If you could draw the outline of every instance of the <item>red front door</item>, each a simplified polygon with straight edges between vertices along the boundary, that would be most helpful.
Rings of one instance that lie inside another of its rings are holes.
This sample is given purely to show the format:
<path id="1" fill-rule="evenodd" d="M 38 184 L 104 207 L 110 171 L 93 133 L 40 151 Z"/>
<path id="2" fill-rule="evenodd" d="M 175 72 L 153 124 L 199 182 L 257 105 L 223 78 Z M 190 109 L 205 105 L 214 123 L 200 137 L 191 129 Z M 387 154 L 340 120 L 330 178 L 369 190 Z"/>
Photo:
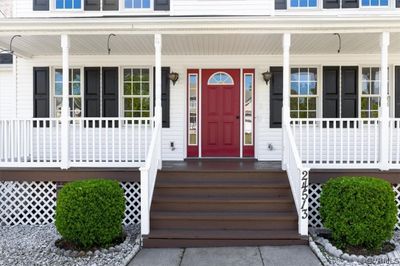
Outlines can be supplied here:
<path id="1" fill-rule="evenodd" d="M 202 157 L 240 157 L 240 70 L 224 69 L 202 70 Z"/>

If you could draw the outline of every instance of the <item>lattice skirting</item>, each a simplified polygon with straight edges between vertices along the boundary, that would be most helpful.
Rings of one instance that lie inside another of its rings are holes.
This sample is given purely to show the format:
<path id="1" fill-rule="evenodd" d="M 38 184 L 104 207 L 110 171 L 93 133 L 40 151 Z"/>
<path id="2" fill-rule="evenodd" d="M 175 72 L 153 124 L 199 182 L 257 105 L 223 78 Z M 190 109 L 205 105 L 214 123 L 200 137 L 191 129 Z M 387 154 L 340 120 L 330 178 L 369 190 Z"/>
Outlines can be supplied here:
<path id="1" fill-rule="evenodd" d="M 54 219 L 57 194 L 57 186 L 56 182 L 0 182 L 0 226 L 11 225 L 39 225 L 53 223 Z M 126 206 L 124 222 L 125 225 L 137 224 L 140 223 L 140 183 L 136 182 L 123 182 L 119 184 L 124 189 L 126 201 Z"/>
<path id="2" fill-rule="evenodd" d="M 319 228 L 323 227 L 319 211 L 320 203 L 319 198 L 320 200 L 320 194 L 322 189 L 322 185 L 321 184 L 317 184 L 313 183 L 315 184 L 310 184 L 309 189 L 309 226 Z M 396 202 L 398 209 L 398 222 L 396 226 L 396 230 L 400 230 L 400 184 L 395 184 L 397 185 L 393 185 L 393 189 L 396 195 Z"/>

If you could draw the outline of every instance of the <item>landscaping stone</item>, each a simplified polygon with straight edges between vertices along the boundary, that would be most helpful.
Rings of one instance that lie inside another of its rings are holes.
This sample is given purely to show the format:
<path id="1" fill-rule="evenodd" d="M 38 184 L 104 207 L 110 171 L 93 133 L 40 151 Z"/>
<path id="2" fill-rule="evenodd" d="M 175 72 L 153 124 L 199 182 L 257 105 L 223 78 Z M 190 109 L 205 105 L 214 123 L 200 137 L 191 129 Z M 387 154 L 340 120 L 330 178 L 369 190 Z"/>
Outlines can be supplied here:
<path id="1" fill-rule="evenodd" d="M 126 228 L 128 236 L 128 240 L 118 246 L 122 247 L 119 252 L 114 248 L 114 252 L 104 254 L 100 250 L 85 252 L 79 252 L 59 249 L 54 246 L 54 242 L 60 238 L 53 224 L 49 225 L 37 226 L 28 226 L 24 225 L 0 227 L 0 266 L 6 266 L 23 265 L 21 266 L 39 265 L 88 266 L 111 266 L 115 265 L 122 266 L 126 265 L 138 251 L 140 247 L 137 243 L 137 237 L 140 231 L 140 226 L 131 226 Z"/>
<path id="2" fill-rule="evenodd" d="M 400 232 L 396 231 L 394 236 L 392 242 L 396 247 L 394 251 L 388 253 L 375 256 L 365 256 L 343 253 L 343 251 L 333 246 L 328 240 L 318 236 L 310 237 L 310 246 L 313 251 L 321 261 L 324 265 L 347 266 L 352 265 L 356 266 L 377 265 L 400 265 Z"/>

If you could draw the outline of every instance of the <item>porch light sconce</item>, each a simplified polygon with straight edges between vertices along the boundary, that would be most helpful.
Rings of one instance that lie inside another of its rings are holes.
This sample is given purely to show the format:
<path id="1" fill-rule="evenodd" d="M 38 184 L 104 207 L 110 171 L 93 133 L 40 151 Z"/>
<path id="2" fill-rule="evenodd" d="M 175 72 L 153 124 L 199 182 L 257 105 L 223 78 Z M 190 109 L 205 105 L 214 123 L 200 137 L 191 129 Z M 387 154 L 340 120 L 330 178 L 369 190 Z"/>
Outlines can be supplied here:
<path id="1" fill-rule="evenodd" d="M 110 42 L 111 37 L 115 37 L 117 35 L 113 34 L 109 34 L 107 43 L 107 47 L 108 55 L 112 54 L 111 53 Z"/>
<path id="2" fill-rule="evenodd" d="M 175 85 L 179 78 L 179 74 L 175 72 L 171 72 L 169 75 L 170 82 L 171 80 L 173 84 L 174 85 Z"/>
<path id="3" fill-rule="evenodd" d="M 14 54 L 14 52 L 12 48 L 12 44 L 15 38 L 23 37 L 20 35 L 14 35 L 10 40 L 9 48 L 8 50 L 6 49 L 1 49 L 0 53 L 3 54 Z"/>
<path id="4" fill-rule="evenodd" d="M 269 82 L 272 77 L 272 73 L 268 71 L 267 71 L 263 73 L 262 74 L 263 78 L 266 83 L 267 86 Z"/>

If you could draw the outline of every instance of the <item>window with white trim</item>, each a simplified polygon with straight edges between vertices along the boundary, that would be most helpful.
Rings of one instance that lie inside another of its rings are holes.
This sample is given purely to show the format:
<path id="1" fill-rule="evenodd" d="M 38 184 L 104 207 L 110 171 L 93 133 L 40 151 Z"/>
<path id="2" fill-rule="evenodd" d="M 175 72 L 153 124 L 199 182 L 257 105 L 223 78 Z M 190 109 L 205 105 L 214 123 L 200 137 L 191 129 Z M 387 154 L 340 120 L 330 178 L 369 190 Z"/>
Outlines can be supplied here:
<path id="1" fill-rule="evenodd" d="M 150 92 L 150 68 L 124 68 L 123 75 L 123 107 L 124 117 L 150 117 L 151 108 L 150 99 L 151 101 Z"/>
<path id="2" fill-rule="evenodd" d="M 361 118 L 375 118 L 379 117 L 380 95 L 380 67 L 362 67 L 362 80 L 360 100 L 361 102 Z M 389 84 L 388 86 L 388 92 L 389 90 Z"/>
<path id="3" fill-rule="evenodd" d="M 128 9 L 149 9 L 151 6 L 150 0 L 124 0 L 125 2 L 125 8 Z"/>
<path id="4" fill-rule="evenodd" d="M 81 9 L 82 7 L 82 0 L 56 0 L 56 8 L 57 10 L 68 9 Z"/>
<path id="5" fill-rule="evenodd" d="M 361 0 L 361 5 L 364 7 L 385 7 L 389 6 L 389 1 L 387 0 Z"/>
<path id="6" fill-rule="evenodd" d="M 291 79 L 290 102 L 290 112 L 292 118 L 315 118 L 317 111 L 317 84 L 318 80 L 317 75 L 317 68 L 291 68 Z"/>
<path id="7" fill-rule="evenodd" d="M 189 75 L 189 118 L 188 141 L 188 145 L 197 145 L 198 143 L 197 131 L 198 129 L 198 74 L 192 73 L 190 74 Z"/>
<path id="8" fill-rule="evenodd" d="M 290 0 L 290 7 L 295 8 L 305 8 L 309 7 L 313 8 L 317 7 L 317 0 Z"/>
<path id="9" fill-rule="evenodd" d="M 70 117 L 82 117 L 82 97 L 81 92 L 82 94 L 81 74 L 81 70 L 78 68 L 70 68 L 69 73 L 69 99 Z M 60 117 L 61 115 L 62 104 L 63 84 L 63 73 L 62 69 L 55 69 L 54 84 L 53 100 L 54 112 L 55 117 Z"/>

